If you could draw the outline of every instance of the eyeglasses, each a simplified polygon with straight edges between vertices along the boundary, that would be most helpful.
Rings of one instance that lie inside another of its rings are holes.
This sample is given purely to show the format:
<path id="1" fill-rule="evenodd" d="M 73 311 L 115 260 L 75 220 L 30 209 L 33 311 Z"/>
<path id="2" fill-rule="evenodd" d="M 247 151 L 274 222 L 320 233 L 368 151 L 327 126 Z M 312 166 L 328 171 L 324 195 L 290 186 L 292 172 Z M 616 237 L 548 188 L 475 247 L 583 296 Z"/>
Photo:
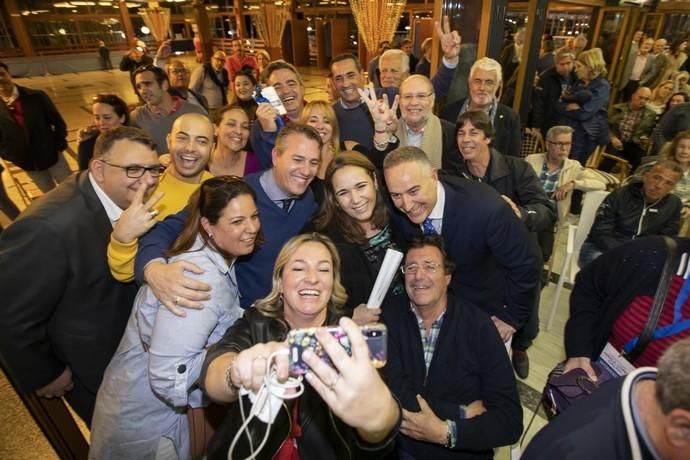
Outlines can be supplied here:
<path id="1" fill-rule="evenodd" d="M 567 148 L 571 147 L 572 143 L 573 142 L 556 142 L 547 140 L 547 143 L 558 146 L 560 148 L 562 148 L 567 147 Z"/>
<path id="2" fill-rule="evenodd" d="M 408 274 L 413 275 L 419 272 L 420 269 L 427 273 L 432 274 L 436 273 L 436 272 L 442 265 L 442 264 L 431 262 L 425 262 L 421 265 L 414 263 L 410 264 L 400 268 L 404 274 Z"/>
<path id="3" fill-rule="evenodd" d="M 147 172 L 153 177 L 159 177 L 166 169 L 166 167 L 162 165 L 159 165 L 148 167 L 137 165 L 126 166 L 118 165 L 104 160 L 100 160 L 104 163 L 112 167 L 115 167 L 124 170 L 128 178 L 136 179 L 140 178 Z"/>
<path id="4" fill-rule="evenodd" d="M 424 100 L 432 95 L 434 93 L 421 93 L 419 94 L 405 94 L 400 96 L 400 99 L 406 102 L 411 102 L 415 99 L 420 100 Z"/>

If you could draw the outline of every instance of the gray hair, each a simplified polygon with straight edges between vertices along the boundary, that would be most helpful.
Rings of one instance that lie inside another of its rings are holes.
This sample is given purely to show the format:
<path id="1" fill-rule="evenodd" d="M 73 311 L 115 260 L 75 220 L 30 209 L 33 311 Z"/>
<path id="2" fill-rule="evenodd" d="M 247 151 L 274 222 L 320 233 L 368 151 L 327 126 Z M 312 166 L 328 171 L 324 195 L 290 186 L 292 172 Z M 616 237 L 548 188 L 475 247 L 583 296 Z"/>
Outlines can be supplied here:
<path id="1" fill-rule="evenodd" d="M 547 132 L 546 136 L 546 140 L 551 140 L 560 135 L 565 134 L 572 134 L 574 131 L 574 129 L 568 126 L 561 125 L 557 125 L 550 128 Z"/>
<path id="2" fill-rule="evenodd" d="M 475 71 L 479 69 L 486 71 L 492 71 L 496 73 L 496 83 L 498 87 L 502 82 L 502 68 L 499 62 L 491 58 L 487 57 L 483 57 L 476 61 L 472 66 L 469 74 L 471 79 Z"/>
<path id="3" fill-rule="evenodd" d="M 690 369 L 690 338 L 686 338 L 675 343 L 664 352 L 658 362 L 658 372 L 656 382 L 656 399 L 663 413 L 667 414 L 674 409 L 679 408 L 690 412 L 690 374 L 687 369 Z"/>
<path id="4" fill-rule="evenodd" d="M 380 66 L 380 62 L 385 58 L 399 58 L 401 61 L 401 73 L 405 74 L 405 73 L 409 74 L 410 70 L 409 60 L 409 56 L 403 51 L 399 49 L 390 49 L 381 54 L 379 61 L 379 68 Z"/>

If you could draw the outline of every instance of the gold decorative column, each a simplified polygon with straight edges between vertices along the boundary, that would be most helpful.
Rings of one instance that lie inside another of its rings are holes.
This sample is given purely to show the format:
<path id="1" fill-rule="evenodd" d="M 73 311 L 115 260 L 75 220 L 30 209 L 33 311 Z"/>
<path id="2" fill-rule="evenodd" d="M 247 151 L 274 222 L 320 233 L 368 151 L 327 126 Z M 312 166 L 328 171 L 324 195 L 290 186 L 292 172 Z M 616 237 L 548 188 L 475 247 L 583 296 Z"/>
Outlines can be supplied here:
<path id="1" fill-rule="evenodd" d="M 350 0 L 351 9 L 360 34 L 364 42 L 369 54 L 368 60 L 377 53 L 378 45 L 381 41 L 392 40 L 400 19 L 401 14 L 404 9 L 406 4 L 406 0 Z"/>

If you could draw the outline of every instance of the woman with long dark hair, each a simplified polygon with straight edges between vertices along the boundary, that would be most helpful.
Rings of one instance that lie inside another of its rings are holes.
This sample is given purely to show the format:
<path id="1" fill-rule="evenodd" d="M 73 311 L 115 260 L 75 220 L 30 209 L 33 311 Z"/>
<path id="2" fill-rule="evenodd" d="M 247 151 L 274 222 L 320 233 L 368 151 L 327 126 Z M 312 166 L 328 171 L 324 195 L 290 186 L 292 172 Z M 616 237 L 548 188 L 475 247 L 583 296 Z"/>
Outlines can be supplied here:
<path id="1" fill-rule="evenodd" d="M 189 212 L 182 231 L 169 251 L 170 261 L 184 260 L 194 263 L 204 271 L 200 274 L 188 273 L 211 286 L 211 298 L 203 303 L 203 310 L 187 309 L 185 317 L 176 316 L 163 306 L 147 285 L 142 286 L 137 296 L 131 316 L 121 343 L 105 373 L 98 395 L 92 424 L 90 458 L 135 458 L 139 459 L 170 458 L 186 459 L 190 457 L 189 429 L 186 412 L 188 407 L 197 408 L 205 405 L 197 385 L 207 348 L 221 338 L 223 334 L 242 314 L 234 268 L 236 258 L 251 253 L 259 240 L 260 223 L 253 190 L 241 179 L 228 175 L 206 180 L 190 199 Z"/>
<path id="2" fill-rule="evenodd" d="M 119 97 L 113 94 L 99 94 L 93 98 L 92 105 L 93 125 L 79 131 L 78 156 L 78 162 L 79 170 L 86 170 L 92 157 L 96 140 L 99 134 L 123 126 L 129 125 L 130 119 L 129 111 L 126 103 Z"/>

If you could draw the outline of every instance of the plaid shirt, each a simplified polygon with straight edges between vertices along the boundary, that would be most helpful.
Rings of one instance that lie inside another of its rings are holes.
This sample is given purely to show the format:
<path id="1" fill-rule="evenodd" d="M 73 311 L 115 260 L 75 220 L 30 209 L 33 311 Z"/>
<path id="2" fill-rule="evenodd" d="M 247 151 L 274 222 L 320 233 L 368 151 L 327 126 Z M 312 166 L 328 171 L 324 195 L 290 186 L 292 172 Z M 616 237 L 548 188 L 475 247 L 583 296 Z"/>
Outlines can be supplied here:
<path id="1" fill-rule="evenodd" d="M 625 113 L 618 127 L 620 133 L 620 137 L 621 141 L 626 142 L 631 141 L 636 128 L 640 121 L 644 112 L 644 108 L 634 111 L 630 109 L 629 104 L 626 108 Z"/>
<path id="2" fill-rule="evenodd" d="M 438 338 L 445 314 L 445 310 L 434 320 L 427 335 L 427 332 L 423 325 L 423 321 L 421 317 L 417 312 L 415 308 L 411 305 L 411 311 L 415 314 L 419 328 L 427 374 L 434 354 L 436 343 Z"/>
<path id="3" fill-rule="evenodd" d="M 545 158 L 541 172 L 539 177 L 545 192 L 550 195 L 552 193 L 556 190 L 558 186 L 558 182 L 560 174 L 562 167 L 552 172 L 548 172 L 548 166 Z"/>

